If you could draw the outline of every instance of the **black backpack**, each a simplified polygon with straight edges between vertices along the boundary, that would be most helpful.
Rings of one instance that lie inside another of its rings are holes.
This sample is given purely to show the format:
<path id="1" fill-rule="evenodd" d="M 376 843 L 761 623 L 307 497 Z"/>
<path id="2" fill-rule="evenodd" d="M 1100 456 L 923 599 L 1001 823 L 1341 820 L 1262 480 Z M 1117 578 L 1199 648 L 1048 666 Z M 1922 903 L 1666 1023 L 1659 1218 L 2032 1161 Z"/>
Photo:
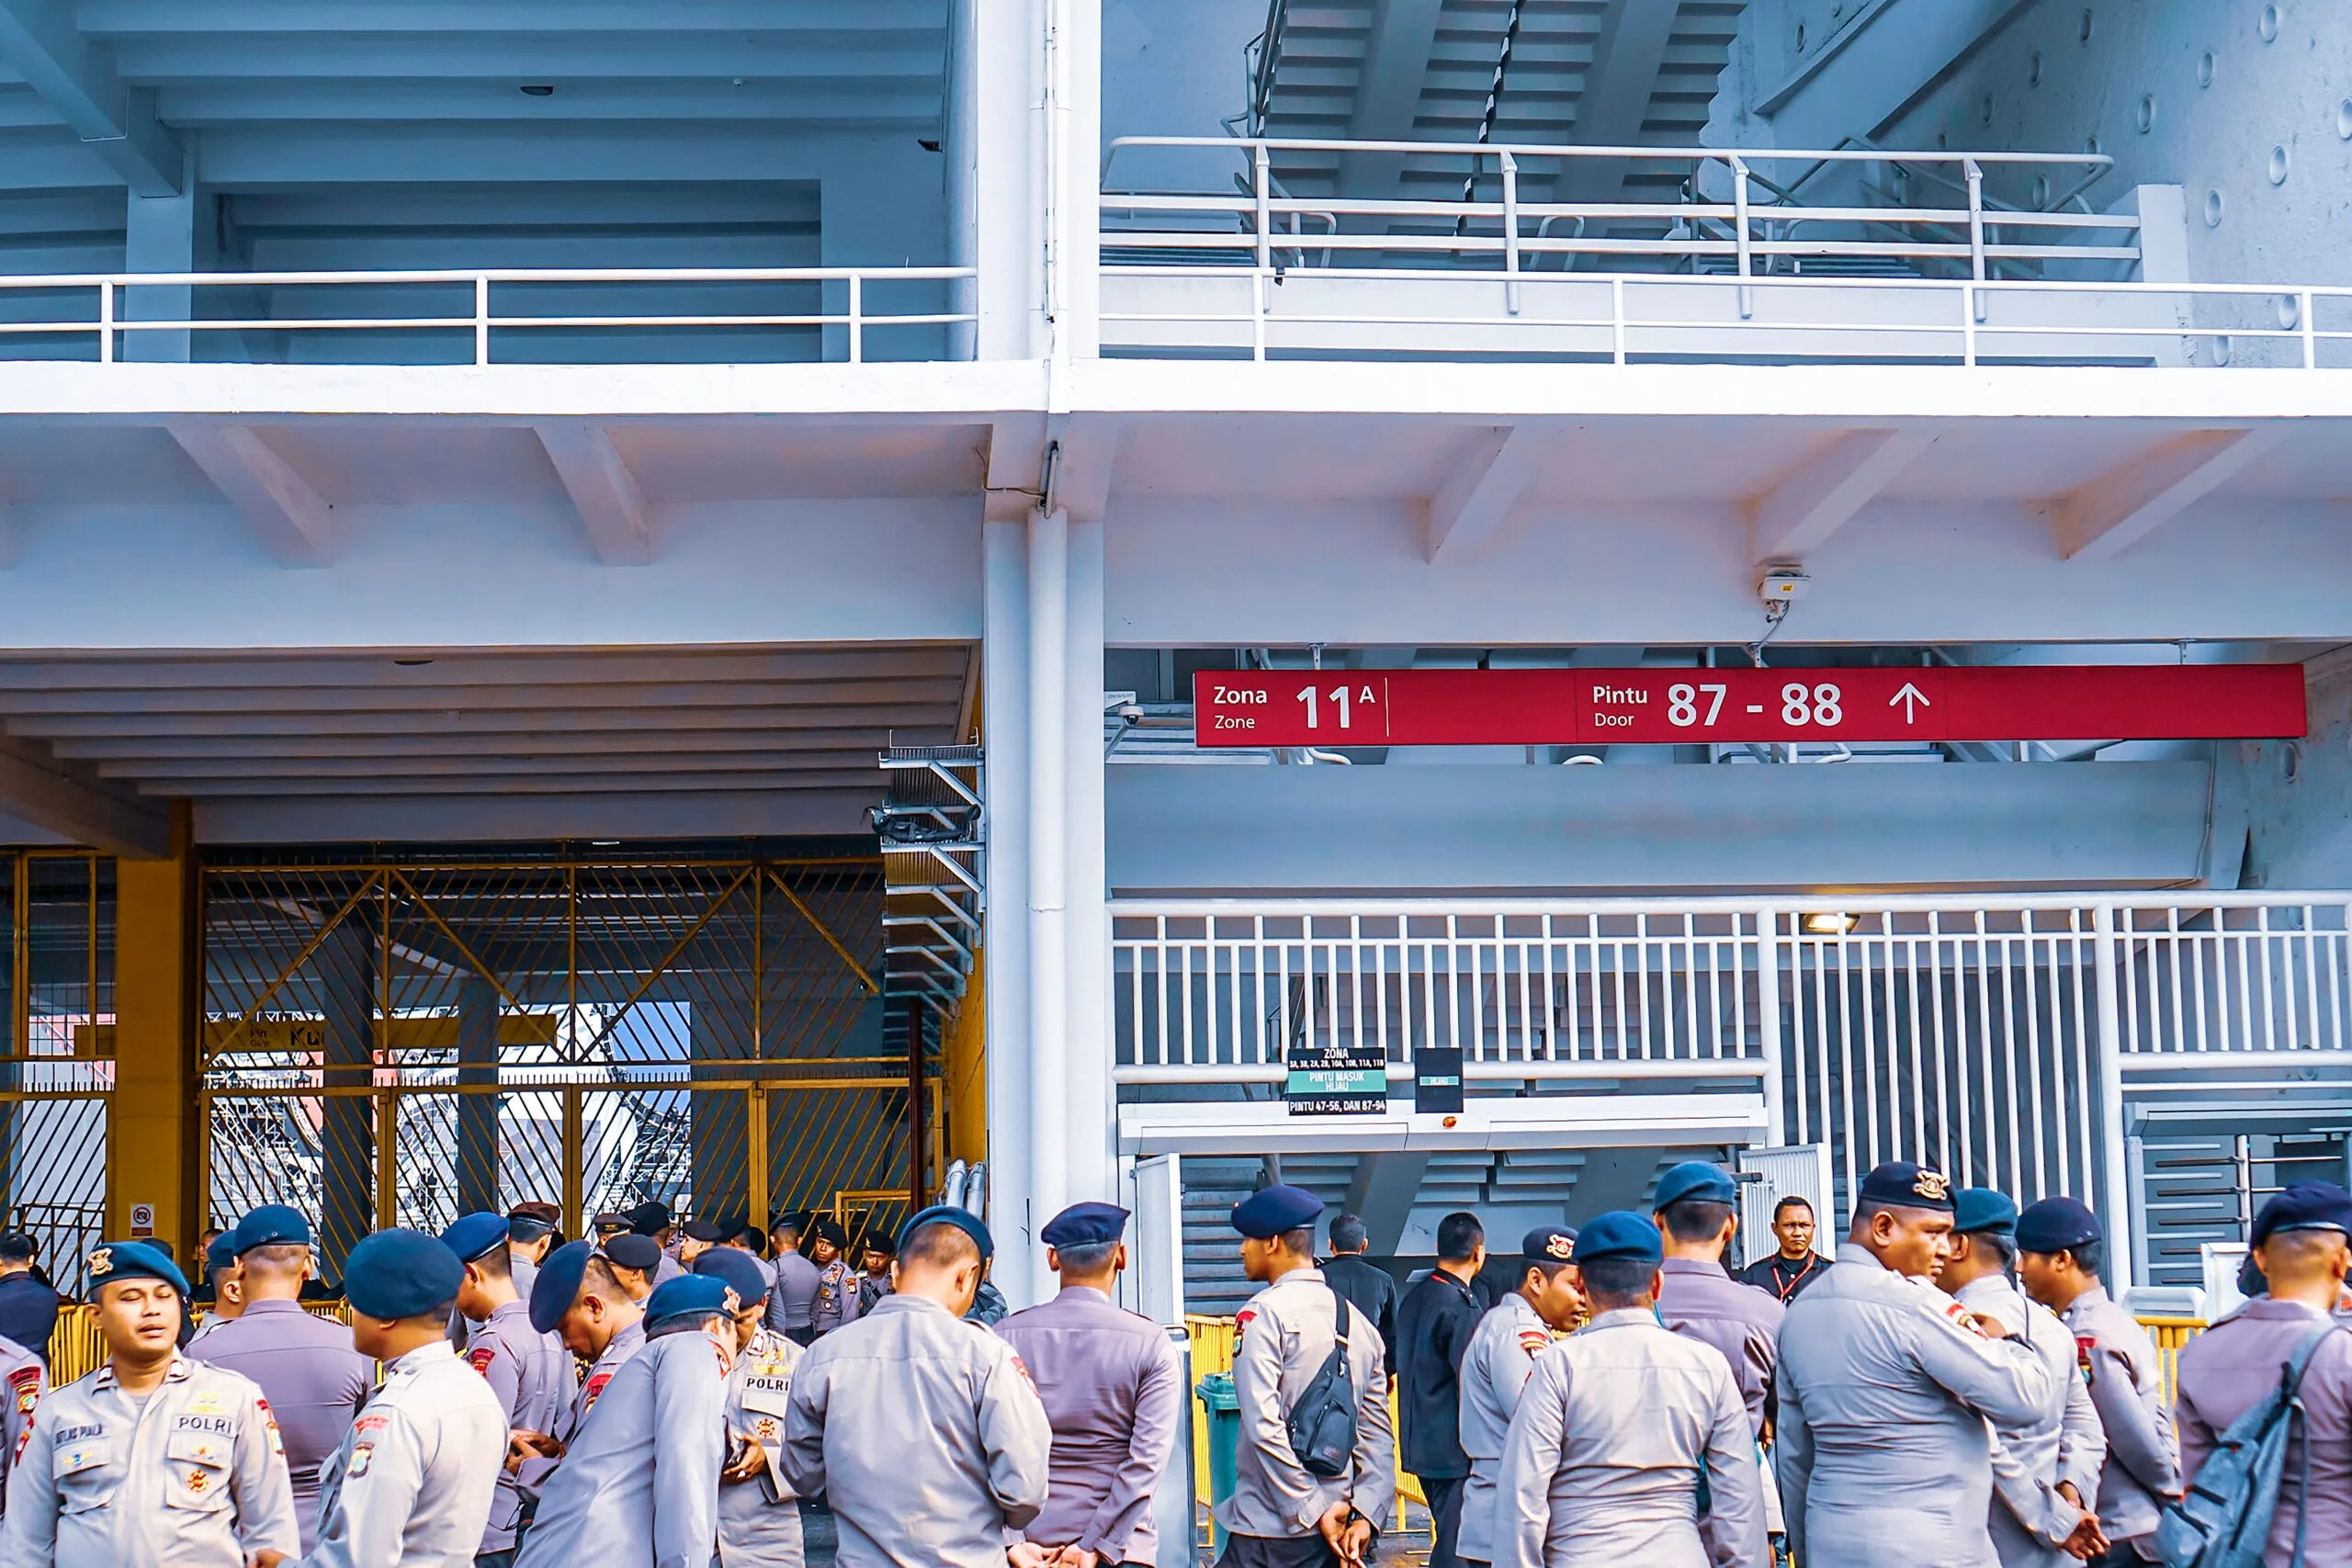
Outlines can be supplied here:
<path id="1" fill-rule="evenodd" d="M 2335 1330 L 2333 1325 L 2318 1327 L 2282 1366 L 2278 1387 L 2232 1422 L 2183 1497 L 2165 1510 L 2156 1530 L 2157 1559 L 2164 1568 L 2263 1568 L 2292 1427 L 2305 1413 L 2297 1393 L 2304 1372 L 2315 1350 Z M 2299 1568 L 2304 1559 L 2304 1535 L 2309 1515 L 2309 1447 L 2307 1420 L 2301 1468 L 2303 1500 L 2291 1562 Z"/>
<path id="2" fill-rule="evenodd" d="M 1348 1364 L 1350 1304 L 1334 1288 L 1336 1345 L 1288 1415 L 1288 1437 L 1294 1451 L 1308 1473 L 1326 1480 L 1346 1477 L 1351 1472 L 1357 1433 L 1356 1395 Z"/>

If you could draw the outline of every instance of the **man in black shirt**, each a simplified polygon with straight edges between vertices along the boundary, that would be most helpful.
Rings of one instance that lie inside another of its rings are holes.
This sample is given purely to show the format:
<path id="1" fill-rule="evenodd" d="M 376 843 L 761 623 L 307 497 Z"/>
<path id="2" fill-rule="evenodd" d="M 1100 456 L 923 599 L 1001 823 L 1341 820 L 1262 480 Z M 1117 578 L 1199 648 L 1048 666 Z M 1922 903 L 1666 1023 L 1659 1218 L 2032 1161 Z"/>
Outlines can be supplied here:
<path id="1" fill-rule="evenodd" d="M 1476 1215 L 1461 1211 L 1445 1216 L 1437 1228 L 1438 1267 L 1405 1294 L 1396 1312 L 1400 1466 L 1419 1480 L 1436 1528 L 1429 1568 L 1455 1568 L 1463 1493 L 1471 1465 L 1459 1439 L 1460 1366 L 1485 1306 L 1472 1287 L 1487 1257 L 1483 1229 Z"/>
<path id="2" fill-rule="evenodd" d="M 1396 1313 L 1399 1293 L 1394 1276 L 1365 1260 L 1370 1237 L 1363 1221 L 1355 1214 L 1342 1214 L 1331 1220 L 1328 1232 L 1330 1258 L 1321 1266 L 1325 1280 L 1359 1310 L 1376 1329 L 1383 1342 L 1385 1369 L 1393 1381 L 1396 1365 Z"/>
<path id="3" fill-rule="evenodd" d="M 1775 1206 L 1772 1230 L 1779 1243 L 1779 1251 L 1743 1269 L 1735 1276 L 1739 1282 L 1774 1294 L 1784 1305 L 1828 1269 L 1831 1260 L 1812 1250 L 1816 1221 L 1809 1201 L 1794 1195 L 1783 1197 Z"/>
<path id="4" fill-rule="evenodd" d="M 51 1337 L 57 1318 L 61 1298 L 59 1293 L 38 1277 L 35 1263 L 39 1247 L 32 1236 L 22 1233 L 0 1234 L 0 1336 L 11 1339 L 47 1361 Z"/>

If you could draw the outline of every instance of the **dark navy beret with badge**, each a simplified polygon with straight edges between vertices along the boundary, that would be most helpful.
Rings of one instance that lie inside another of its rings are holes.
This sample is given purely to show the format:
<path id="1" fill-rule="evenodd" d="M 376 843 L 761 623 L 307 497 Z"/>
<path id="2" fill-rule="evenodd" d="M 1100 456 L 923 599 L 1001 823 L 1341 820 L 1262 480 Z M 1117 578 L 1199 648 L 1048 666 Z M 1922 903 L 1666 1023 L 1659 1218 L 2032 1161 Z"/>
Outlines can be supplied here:
<path id="1" fill-rule="evenodd" d="M 1658 1178 L 1654 1199 L 1654 1213 L 1683 1200 L 1731 1204 L 1737 1203 L 1737 1187 L 1732 1177 L 1719 1167 L 1709 1162 L 1690 1161 L 1677 1164 Z"/>
<path id="2" fill-rule="evenodd" d="M 448 1306 L 455 1299 L 463 1281 L 463 1266 L 454 1250 L 437 1237 L 419 1230 L 397 1227 L 370 1234 L 353 1247 L 344 1268 L 344 1292 L 354 1311 L 381 1322 L 412 1318 Z"/>
<path id="3" fill-rule="evenodd" d="M 2015 1233 L 2017 1246 L 2022 1250 L 2041 1254 L 2051 1254 L 2104 1240 L 2104 1232 L 2099 1221 L 2088 1207 L 2072 1197 L 2045 1198 L 2027 1207 L 2019 1216 Z"/>
<path id="4" fill-rule="evenodd" d="M 651 1236 L 639 1233 L 628 1233 L 611 1237 L 603 1247 L 604 1254 L 612 1262 L 620 1267 L 641 1272 L 650 1272 L 659 1268 L 662 1254 L 661 1247 Z"/>
<path id="5" fill-rule="evenodd" d="M 810 1230 L 813 1239 L 824 1241 L 839 1248 L 845 1247 L 846 1236 L 841 1226 L 830 1217 L 819 1216 L 814 1221 Z"/>
<path id="6" fill-rule="evenodd" d="M 1955 1209 L 1950 1179 L 1939 1172 L 1909 1161 L 1890 1161 L 1873 1168 L 1860 1183 L 1860 1207 L 1881 1205 L 1948 1213 Z"/>
<path id="7" fill-rule="evenodd" d="M 715 1247 L 697 1257 L 691 1270 L 695 1275 L 718 1279 L 734 1292 L 741 1306 L 748 1306 L 767 1298 L 769 1287 L 755 1260 L 747 1253 L 733 1248 Z"/>
<path id="8" fill-rule="evenodd" d="M 690 1274 L 675 1277 L 654 1289 L 645 1302 L 644 1323 L 649 1336 L 663 1329 L 695 1325 L 713 1315 L 728 1313 L 734 1295 L 725 1280 L 713 1275 Z"/>
<path id="9" fill-rule="evenodd" d="M 568 1243 L 552 1250 L 541 1264 L 533 1283 L 529 1303 L 529 1316 L 533 1331 L 542 1334 L 552 1333 L 579 1298 L 587 1265 L 593 1254 L 592 1245 L 583 1240 Z"/>
<path id="10" fill-rule="evenodd" d="M 106 1242 L 89 1254 L 85 1269 L 95 1292 L 96 1287 L 134 1279 L 155 1279 L 170 1285 L 184 1298 L 191 1289 L 181 1269 L 163 1250 L 141 1240 Z"/>
<path id="11" fill-rule="evenodd" d="M 488 1255 L 508 1240 L 510 1220 L 494 1213 L 481 1212 L 463 1216 L 444 1230 L 439 1238 L 462 1262 L 471 1262 Z"/>
<path id="12" fill-rule="evenodd" d="M 2268 1200 L 2256 1217 L 2252 1232 L 2252 1245 L 2260 1246 L 2276 1234 L 2301 1231 L 2325 1231 L 2352 1235 L 2352 1195 L 2335 1183 L 2312 1179 L 2292 1181 Z"/>
<path id="13" fill-rule="evenodd" d="M 1048 1221 L 1038 1235 L 1046 1246 L 1060 1248 L 1107 1245 L 1120 1241 L 1131 1212 L 1114 1204 L 1093 1201 L 1072 1204 Z"/>
<path id="14" fill-rule="evenodd" d="M 1326 1206 L 1310 1192 L 1295 1186 L 1277 1184 L 1261 1189 L 1232 1208 L 1230 1222 L 1232 1228 L 1247 1238 L 1270 1239 L 1312 1224 Z"/>
<path id="15" fill-rule="evenodd" d="M 260 1247 L 273 1245 L 311 1245 L 312 1234 L 308 1222 L 299 1211 L 286 1205 L 267 1204 L 254 1209 L 240 1220 L 234 1231 L 236 1251 L 240 1257 Z"/>
<path id="16" fill-rule="evenodd" d="M 958 1206 L 943 1204 L 926 1208 L 910 1216 L 900 1228 L 896 1238 L 897 1251 L 903 1252 L 910 1237 L 922 1228 L 935 1223 L 948 1224 L 966 1233 L 977 1245 L 982 1264 L 989 1262 L 993 1254 L 993 1241 L 986 1224 L 978 1217 Z"/>
<path id="17" fill-rule="evenodd" d="M 1575 1238 L 1575 1260 L 1581 1265 L 1614 1259 L 1657 1264 L 1663 1260 L 1663 1239 L 1653 1219 L 1625 1210 L 1606 1212 L 1584 1226 Z"/>
<path id="18" fill-rule="evenodd" d="M 2005 1193 L 1991 1188 L 1972 1187 L 1960 1190 L 1954 1198 L 1955 1233 L 1966 1235 L 1987 1234 L 2014 1235 L 2020 1216 L 2016 1202 Z"/>
<path id="19" fill-rule="evenodd" d="M 1575 1260 L 1578 1232 L 1574 1228 L 1557 1225 L 1537 1226 L 1526 1233 L 1522 1242 L 1522 1259 L 1530 1265 L 1567 1263 Z"/>

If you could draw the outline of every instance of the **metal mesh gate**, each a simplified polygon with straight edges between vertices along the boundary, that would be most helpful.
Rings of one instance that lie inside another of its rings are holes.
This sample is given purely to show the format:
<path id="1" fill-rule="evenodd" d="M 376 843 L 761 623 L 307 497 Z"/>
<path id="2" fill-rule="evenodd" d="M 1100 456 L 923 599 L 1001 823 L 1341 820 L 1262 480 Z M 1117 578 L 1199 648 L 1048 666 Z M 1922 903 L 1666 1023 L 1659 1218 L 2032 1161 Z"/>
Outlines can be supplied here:
<path id="1" fill-rule="evenodd" d="M 85 852 L 0 852 L 0 1012 L 6 1031 L 0 1043 L 0 1224 L 31 1234 L 40 1244 L 40 1262 L 61 1288 L 74 1289 L 103 1224 L 107 1158 L 107 1095 L 113 1085 L 111 1033 L 115 962 L 114 869 L 112 860 Z"/>
<path id="2" fill-rule="evenodd" d="M 657 1198 L 679 1212 L 762 1220 L 786 1207 L 835 1207 L 843 1194 L 907 1186 L 909 1062 L 902 1045 L 885 1040 L 876 981 L 882 938 L 879 861 L 666 855 L 582 860 L 556 855 L 309 864 L 209 863 L 204 869 L 204 1189 L 214 1224 L 263 1201 L 287 1201 L 318 1217 L 330 1271 L 360 1236 L 385 1224 L 438 1227 L 462 1213 L 535 1198 L 560 1203 L 575 1235 L 584 1217 Z"/>

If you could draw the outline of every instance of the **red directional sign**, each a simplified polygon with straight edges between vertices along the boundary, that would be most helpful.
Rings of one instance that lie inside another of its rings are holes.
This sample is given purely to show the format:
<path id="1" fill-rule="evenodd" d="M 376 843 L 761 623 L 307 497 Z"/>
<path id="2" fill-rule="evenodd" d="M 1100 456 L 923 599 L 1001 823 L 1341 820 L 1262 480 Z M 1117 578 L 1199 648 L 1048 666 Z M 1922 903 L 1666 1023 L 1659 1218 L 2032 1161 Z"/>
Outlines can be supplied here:
<path id="1" fill-rule="evenodd" d="M 1856 741 L 2300 739 L 2307 728 L 2303 670 L 2289 665 L 1955 667 L 1905 669 L 1642 669 L 1358 671 L 1203 672 L 1195 676 L 1196 737 L 1201 747 Z"/>

